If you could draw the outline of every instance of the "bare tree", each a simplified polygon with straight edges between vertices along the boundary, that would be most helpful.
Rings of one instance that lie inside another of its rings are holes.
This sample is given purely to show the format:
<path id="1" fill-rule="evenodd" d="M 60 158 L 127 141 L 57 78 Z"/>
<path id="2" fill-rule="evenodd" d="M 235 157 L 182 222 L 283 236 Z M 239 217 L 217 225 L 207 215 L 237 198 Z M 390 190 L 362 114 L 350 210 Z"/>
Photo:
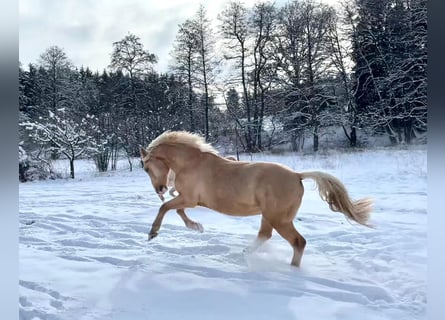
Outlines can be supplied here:
<path id="1" fill-rule="evenodd" d="M 139 99 L 142 93 L 138 91 L 139 81 L 146 77 L 152 69 L 152 65 L 158 62 L 155 55 L 144 49 L 139 37 L 129 33 L 121 40 L 113 43 L 113 51 L 111 55 L 111 59 L 110 68 L 115 71 L 121 72 L 125 75 L 128 75 L 130 79 L 131 104 L 133 110 L 132 115 L 135 121 L 135 125 L 133 128 L 133 133 L 136 137 L 137 143 L 129 145 L 125 150 L 129 150 L 130 154 L 126 156 L 131 156 L 137 153 L 139 146 L 146 138 L 146 126 L 145 121 L 146 115 L 146 111 L 142 102 L 145 103 L 145 99 Z"/>
<path id="2" fill-rule="evenodd" d="M 46 86 L 44 93 L 47 97 L 43 100 L 49 102 L 49 109 L 55 112 L 55 110 L 61 107 L 64 107 L 63 103 L 67 100 L 64 90 L 67 86 L 67 81 L 68 73 L 73 67 L 71 62 L 62 48 L 55 46 L 51 46 L 40 55 L 39 62 L 40 67 L 48 73 L 48 77 L 44 77 Z"/>
<path id="3" fill-rule="evenodd" d="M 333 65 L 338 73 L 342 94 L 336 97 L 342 116 L 341 123 L 342 127 L 351 147 L 357 147 L 357 129 L 359 125 L 359 119 L 354 97 L 354 84 L 351 76 L 352 46 L 348 34 L 351 34 L 350 26 L 345 16 L 341 21 L 338 14 L 337 14 L 332 17 L 333 18 L 332 22 L 329 26 L 329 30 L 328 34 L 330 50 L 330 55 Z"/>
<path id="4" fill-rule="evenodd" d="M 255 137 L 253 142 L 255 149 L 262 150 L 262 137 L 264 113 L 265 109 L 266 92 L 270 88 L 272 79 L 275 74 L 275 67 L 271 65 L 272 56 L 272 42 L 274 38 L 274 29 L 276 20 L 275 13 L 275 9 L 273 4 L 265 2 L 259 2 L 254 5 L 249 20 L 249 32 L 253 40 L 253 68 L 252 72 L 253 94 L 252 104 L 253 110 L 253 120 L 255 132 Z"/>
<path id="5" fill-rule="evenodd" d="M 253 151 L 253 142 L 252 119 L 251 100 L 248 88 L 247 66 L 248 46 L 248 33 L 247 10 L 245 6 L 240 1 L 230 1 L 219 17 L 221 24 L 221 31 L 226 43 L 227 51 L 224 56 L 226 60 L 234 60 L 236 64 L 240 69 L 241 84 L 243 95 L 243 103 L 245 110 L 246 121 L 243 127 L 247 151 Z"/>
<path id="6" fill-rule="evenodd" d="M 188 93 L 186 102 L 189 115 L 189 130 L 194 133 L 196 119 L 195 121 L 194 103 L 196 99 L 196 96 L 193 89 L 196 78 L 195 73 L 199 65 L 196 58 L 197 56 L 197 48 L 199 44 L 197 33 L 196 35 L 197 27 L 196 22 L 192 20 L 186 20 L 185 22 L 179 25 L 179 30 L 175 40 L 173 51 L 171 53 L 174 59 L 174 63 L 172 67 L 175 73 L 181 78 L 185 78 L 187 83 Z"/>
<path id="7" fill-rule="evenodd" d="M 204 88 L 204 109 L 205 137 L 207 141 L 209 138 L 209 108 L 210 104 L 209 97 L 209 86 L 212 82 L 213 64 L 213 57 L 214 39 L 212 36 L 212 30 L 210 22 L 206 16 L 206 12 L 204 6 L 201 4 L 196 15 L 195 22 L 197 41 L 197 46 L 199 58 L 198 70 L 200 75 L 198 77 L 199 81 Z"/>
<path id="8" fill-rule="evenodd" d="M 280 14 L 280 27 L 276 60 L 279 70 L 279 74 L 283 76 L 281 80 L 287 88 L 286 97 L 291 115 L 289 128 L 294 132 L 299 132 L 303 128 L 310 131 L 313 137 L 313 146 L 314 152 L 318 150 L 319 143 L 320 129 L 329 123 L 325 109 L 329 107 L 331 98 L 326 89 L 326 79 L 330 72 L 330 67 L 328 33 L 333 20 L 334 12 L 330 6 L 320 3 L 316 3 L 312 0 L 294 1 L 284 6 Z"/>
<path id="9" fill-rule="evenodd" d="M 152 65 L 156 63 L 157 59 L 155 55 L 144 49 L 139 37 L 133 34 L 129 33 L 121 40 L 113 43 L 113 51 L 111 57 L 111 62 L 110 67 L 115 71 L 119 70 L 129 74 L 130 78 L 133 78 L 144 74 L 152 70 Z"/>

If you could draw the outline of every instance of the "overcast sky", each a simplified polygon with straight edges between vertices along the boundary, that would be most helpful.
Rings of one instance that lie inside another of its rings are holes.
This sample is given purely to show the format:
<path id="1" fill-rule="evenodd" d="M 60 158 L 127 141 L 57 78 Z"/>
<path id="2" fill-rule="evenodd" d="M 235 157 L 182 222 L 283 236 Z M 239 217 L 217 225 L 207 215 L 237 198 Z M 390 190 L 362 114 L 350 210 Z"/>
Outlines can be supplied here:
<path id="1" fill-rule="evenodd" d="M 70 60 L 78 67 L 82 66 L 95 70 L 101 71 L 109 65 L 112 48 L 112 43 L 121 40 L 129 31 L 139 37 L 145 49 L 158 56 L 158 62 L 155 66 L 155 70 L 162 72 L 167 71 L 171 50 L 178 28 L 178 24 L 182 23 L 187 19 L 193 17 L 201 2 L 206 7 L 208 18 L 215 21 L 227 2 L 227 0 L 121 0 L 19 0 L 19 58 L 23 66 L 32 63 L 37 63 L 39 57 L 49 46 L 56 45 L 63 48 Z M 256 0 L 245 0 L 244 3 L 249 6 Z M 278 4 L 288 2 L 284 0 L 276 0 Z M 335 3 L 335 0 L 324 0 L 323 2 Z"/>

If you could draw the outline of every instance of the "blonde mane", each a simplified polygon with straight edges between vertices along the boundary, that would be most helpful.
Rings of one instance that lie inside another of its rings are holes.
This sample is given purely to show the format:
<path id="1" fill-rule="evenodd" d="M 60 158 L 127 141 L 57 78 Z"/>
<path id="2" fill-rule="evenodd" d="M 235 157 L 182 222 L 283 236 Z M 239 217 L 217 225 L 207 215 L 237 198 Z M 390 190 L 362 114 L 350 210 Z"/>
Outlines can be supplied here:
<path id="1" fill-rule="evenodd" d="M 196 134 L 185 131 L 166 131 L 153 140 L 146 149 L 148 153 L 149 153 L 157 147 L 163 144 L 170 144 L 168 145 L 177 144 L 181 144 L 196 148 L 203 152 L 218 154 L 218 151 L 212 146 L 206 142 L 204 138 Z"/>

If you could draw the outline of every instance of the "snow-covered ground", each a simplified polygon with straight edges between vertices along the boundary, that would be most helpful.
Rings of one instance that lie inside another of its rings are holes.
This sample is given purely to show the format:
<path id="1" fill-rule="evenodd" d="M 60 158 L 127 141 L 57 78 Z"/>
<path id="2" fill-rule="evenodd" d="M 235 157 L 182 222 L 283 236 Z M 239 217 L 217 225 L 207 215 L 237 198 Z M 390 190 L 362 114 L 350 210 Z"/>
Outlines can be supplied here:
<path id="1" fill-rule="evenodd" d="M 20 268 L 19 297 L 20 319 L 234 319 L 343 319 L 360 320 L 381 319 L 426 319 L 427 223 L 427 172 L 426 148 L 411 150 L 378 150 L 356 153 L 331 153 L 324 155 L 255 155 L 253 159 L 280 162 L 298 171 L 321 170 L 334 174 L 344 182 L 353 198 L 370 196 L 376 199 L 371 221 L 377 228 L 371 229 L 349 223 L 342 214 L 331 212 L 326 203 L 321 200 L 311 181 L 305 182 L 306 192 L 295 222 L 297 229 L 308 239 L 301 270 L 289 265 L 292 251 L 287 242 L 274 233 L 273 238 L 256 252 L 248 255 L 243 254 L 243 249 L 256 237 L 260 216 L 238 218 L 222 215 L 204 208 L 189 209 L 187 215 L 203 224 L 205 233 L 197 233 L 186 228 L 175 212 L 168 212 L 157 238 L 148 243 L 147 233 L 161 203 L 152 189 L 148 176 L 137 166 L 133 172 L 126 171 L 124 161 L 117 172 L 98 174 L 90 162 L 76 161 L 77 178 L 20 184 Z M 59 171 L 67 172 L 67 163 L 58 163 Z"/>

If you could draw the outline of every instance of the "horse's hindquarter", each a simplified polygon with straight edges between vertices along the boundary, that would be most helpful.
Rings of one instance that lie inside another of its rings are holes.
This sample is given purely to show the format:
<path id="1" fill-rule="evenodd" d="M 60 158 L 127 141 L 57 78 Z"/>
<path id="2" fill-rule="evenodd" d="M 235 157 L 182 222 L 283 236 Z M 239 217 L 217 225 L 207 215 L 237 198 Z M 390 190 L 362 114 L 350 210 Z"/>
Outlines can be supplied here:
<path id="1" fill-rule="evenodd" d="M 256 191 L 257 195 L 260 200 L 260 204 L 263 216 L 271 222 L 278 217 L 281 221 L 285 216 L 292 220 L 300 206 L 304 190 L 300 175 L 289 168 L 279 164 L 271 163 L 258 163 L 258 168 L 261 173 L 257 182 L 258 188 Z"/>

